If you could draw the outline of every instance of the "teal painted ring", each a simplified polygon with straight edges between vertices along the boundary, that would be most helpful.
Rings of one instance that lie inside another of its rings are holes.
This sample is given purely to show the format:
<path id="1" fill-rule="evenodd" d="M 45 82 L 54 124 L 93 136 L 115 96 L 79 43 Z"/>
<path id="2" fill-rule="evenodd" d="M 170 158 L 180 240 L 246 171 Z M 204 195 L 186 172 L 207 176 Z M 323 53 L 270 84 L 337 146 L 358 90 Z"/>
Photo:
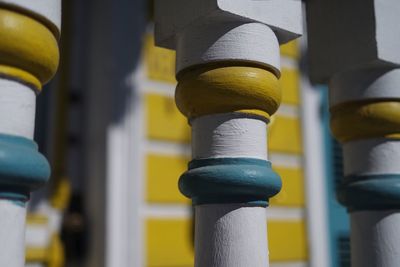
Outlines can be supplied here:
<path id="1" fill-rule="evenodd" d="M 44 156 L 38 152 L 37 144 L 32 140 L 22 137 L 3 134 L 0 134 L 0 198 L 4 198 L 18 200 L 22 200 L 26 201 L 29 197 L 29 193 L 45 184 L 47 182 L 50 175 L 50 167 Z"/>
<path id="2" fill-rule="evenodd" d="M 373 210 L 377 210 L 400 209 L 400 174 L 383 174 L 379 175 L 353 176 L 344 178 L 344 183 L 341 184 L 338 190 L 337 195 L 339 202 L 347 207 L 349 211 Z"/>
<path id="3" fill-rule="evenodd" d="M 246 203 L 250 205 L 261 206 L 268 206 L 268 202 L 269 198 L 275 195 L 280 191 L 282 184 L 279 175 L 272 170 L 270 162 L 264 160 L 248 158 L 211 158 L 209 159 L 202 159 L 194 160 L 189 163 L 189 170 L 182 175 L 179 180 L 179 188 L 182 194 L 192 199 L 194 205 L 207 204 L 234 203 Z"/>

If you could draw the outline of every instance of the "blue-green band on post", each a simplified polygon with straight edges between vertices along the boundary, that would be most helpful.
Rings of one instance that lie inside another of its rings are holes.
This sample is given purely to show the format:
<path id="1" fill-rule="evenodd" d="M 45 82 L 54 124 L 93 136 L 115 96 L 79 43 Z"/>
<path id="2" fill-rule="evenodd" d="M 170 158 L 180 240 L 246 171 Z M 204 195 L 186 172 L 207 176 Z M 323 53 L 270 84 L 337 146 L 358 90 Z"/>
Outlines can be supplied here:
<path id="1" fill-rule="evenodd" d="M 212 158 L 206 159 L 193 160 L 189 164 L 189 170 L 182 175 L 179 180 L 179 188 L 182 194 L 192 199 L 194 205 L 205 204 L 230 203 L 245 203 L 258 206 L 268 206 L 268 202 L 269 198 L 275 195 L 280 191 L 282 184 L 279 175 L 272 170 L 270 162 L 261 159 L 243 158 Z"/>
<path id="2" fill-rule="evenodd" d="M 400 209 L 400 174 L 378 174 L 380 175 L 351 176 L 345 177 L 343 182 L 338 189 L 338 198 L 339 202 L 347 207 L 349 211 L 373 210 L 377 210 Z"/>
<path id="3" fill-rule="evenodd" d="M 32 140 L 22 137 L 3 134 L 0 134 L 0 198 L 2 198 L 25 201 L 29 199 L 29 193 L 45 184 L 50 176 L 50 167 L 44 156 L 38 152 L 37 144 Z"/>

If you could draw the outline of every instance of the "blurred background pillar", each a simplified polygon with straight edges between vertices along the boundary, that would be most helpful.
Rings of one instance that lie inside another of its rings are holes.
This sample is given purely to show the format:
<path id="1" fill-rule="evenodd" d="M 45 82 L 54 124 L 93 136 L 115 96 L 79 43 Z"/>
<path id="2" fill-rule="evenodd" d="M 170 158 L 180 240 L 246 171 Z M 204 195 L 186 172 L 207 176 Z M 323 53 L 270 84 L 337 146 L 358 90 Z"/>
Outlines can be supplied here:
<path id="1" fill-rule="evenodd" d="M 0 266 L 20 267 L 24 266 L 25 250 L 25 229 L 26 203 L 29 199 L 30 192 L 44 184 L 50 175 L 50 170 L 48 162 L 38 151 L 37 145 L 33 140 L 36 95 L 41 91 L 42 86 L 50 80 L 56 72 L 59 60 L 58 41 L 60 35 L 61 1 L 55 0 L 29 1 L 15 0 L 0 0 L 0 7 L 0 146 Z"/>
<path id="2" fill-rule="evenodd" d="M 156 44 L 163 47 L 176 50 L 177 54 L 176 74 L 178 82 L 175 94 L 176 103 L 179 109 L 187 118 L 192 128 L 192 160 L 189 164 L 189 170 L 182 175 L 179 182 L 180 191 L 192 200 L 195 210 L 195 266 L 268 266 L 268 252 L 266 236 L 266 216 L 265 209 L 268 205 L 268 199 L 278 193 L 281 187 L 280 177 L 272 170 L 267 155 L 267 135 L 266 126 L 282 101 L 279 82 L 280 72 L 279 45 L 296 38 L 301 34 L 301 1 L 280 1 L 278 4 L 264 1 L 225 1 L 221 0 L 207 1 L 159 1 L 155 2 L 155 32 Z"/>
<path id="3" fill-rule="evenodd" d="M 399 18 L 400 2 L 395 0 L 381 1 L 376 0 L 344 2 L 345 1 L 308 1 L 307 9 L 310 59 L 310 74 L 313 82 L 329 84 L 330 96 L 331 129 L 333 134 L 343 146 L 344 179 L 338 188 L 337 195 L 340 202 L 347 207 L 351 222 L 351 255 L 352 267 L 391 267 L 398 266 L 400 259 L 400 232 L 398 228 L 400 221 L 400 169 L 398 161 L 400 154 L 400 72 L 399 68 L 400 58 L 398 51 L 400 40 Z"/>

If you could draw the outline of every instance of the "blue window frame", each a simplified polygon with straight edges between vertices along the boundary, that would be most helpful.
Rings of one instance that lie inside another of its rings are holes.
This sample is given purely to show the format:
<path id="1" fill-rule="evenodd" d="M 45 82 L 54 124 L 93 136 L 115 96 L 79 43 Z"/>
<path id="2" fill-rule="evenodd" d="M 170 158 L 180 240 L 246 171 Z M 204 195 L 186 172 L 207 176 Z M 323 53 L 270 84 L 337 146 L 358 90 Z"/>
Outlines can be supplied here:
<path id="1" fill-rule="evenodd" d="M 342 150 L 340 144 L 332 137 L 329 126 L 329 115 L 328 92 L 327 88 L 321 88 L 321 109 L 324 134 L 326 169 L 326 202 L 328 213 L 328 223 L 330 248 L 331 266 L 334 267 L 350 267 L 349 218 L 345 208 L 339 204 L 336 198 L 336 189 L 342 179 L 343 175 Z"/>

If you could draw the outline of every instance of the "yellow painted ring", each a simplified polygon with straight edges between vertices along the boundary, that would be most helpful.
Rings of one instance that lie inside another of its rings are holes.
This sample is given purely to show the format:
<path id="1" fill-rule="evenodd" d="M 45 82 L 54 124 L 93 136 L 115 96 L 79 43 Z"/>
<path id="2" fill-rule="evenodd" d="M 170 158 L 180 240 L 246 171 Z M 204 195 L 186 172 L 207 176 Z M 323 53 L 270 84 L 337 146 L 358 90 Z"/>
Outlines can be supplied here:
<path id="1" fill-rule="evenodd" d="M 11 77 L 14 79 L 40 90 L 42 86 L 40 81 L 33 75 L 30 73 L 18 68 L 10 66 L 4 65 L 0 65 L 0 76 Z"/>
<path id="2" fill-rule="evenodd" d="M 339 141 L 343 142 L 368 138 L 381 137 L 400 139 L 400 102 L 394 101 L 383 101 L 381 102 L 356 102 L 339 105 L 331 108 L 331 129 L 334 135 Z"/>
<path id="3" fill-rule="evenodd" d="M 61 267 L 65 265 L 65 254 L 63 245 L 61 240 L 58 234 L 53 234 L 51 238 L 51 241 L 50 246 L 48 250 L 47 261 L 48 259 L 48 267 Z"/>
<path id="4" fill-rule="evenodd" d="M 176 89 L 175 98 L 178 108 L 186 117 L 191 118 L 210 114 L 232 112 L 242 112 L 260 115 L 267 118 L 276 112 L 279 106 L 281 99 L 281 93 L 279 81 L 273 73 L 264 69 L 254 67 L 232 66 L 225 67 L 213 66 L 205 66 L 192 70 L 188 70 L 178 77 L 178 84 Z"/>
<path id="5" fill-rule="evenodd" d="M 0 70 L 0 75 L 4 75 L 15 79 L 23 81 L 34 86 L 38 89 L 52 78 L 56 72 L 59 60 L 59 53 L 57 40 L 49 28 L 33 18 L 15 11 L 4 9 L 0 9 L 0 65 L 3 66 Z"/>

